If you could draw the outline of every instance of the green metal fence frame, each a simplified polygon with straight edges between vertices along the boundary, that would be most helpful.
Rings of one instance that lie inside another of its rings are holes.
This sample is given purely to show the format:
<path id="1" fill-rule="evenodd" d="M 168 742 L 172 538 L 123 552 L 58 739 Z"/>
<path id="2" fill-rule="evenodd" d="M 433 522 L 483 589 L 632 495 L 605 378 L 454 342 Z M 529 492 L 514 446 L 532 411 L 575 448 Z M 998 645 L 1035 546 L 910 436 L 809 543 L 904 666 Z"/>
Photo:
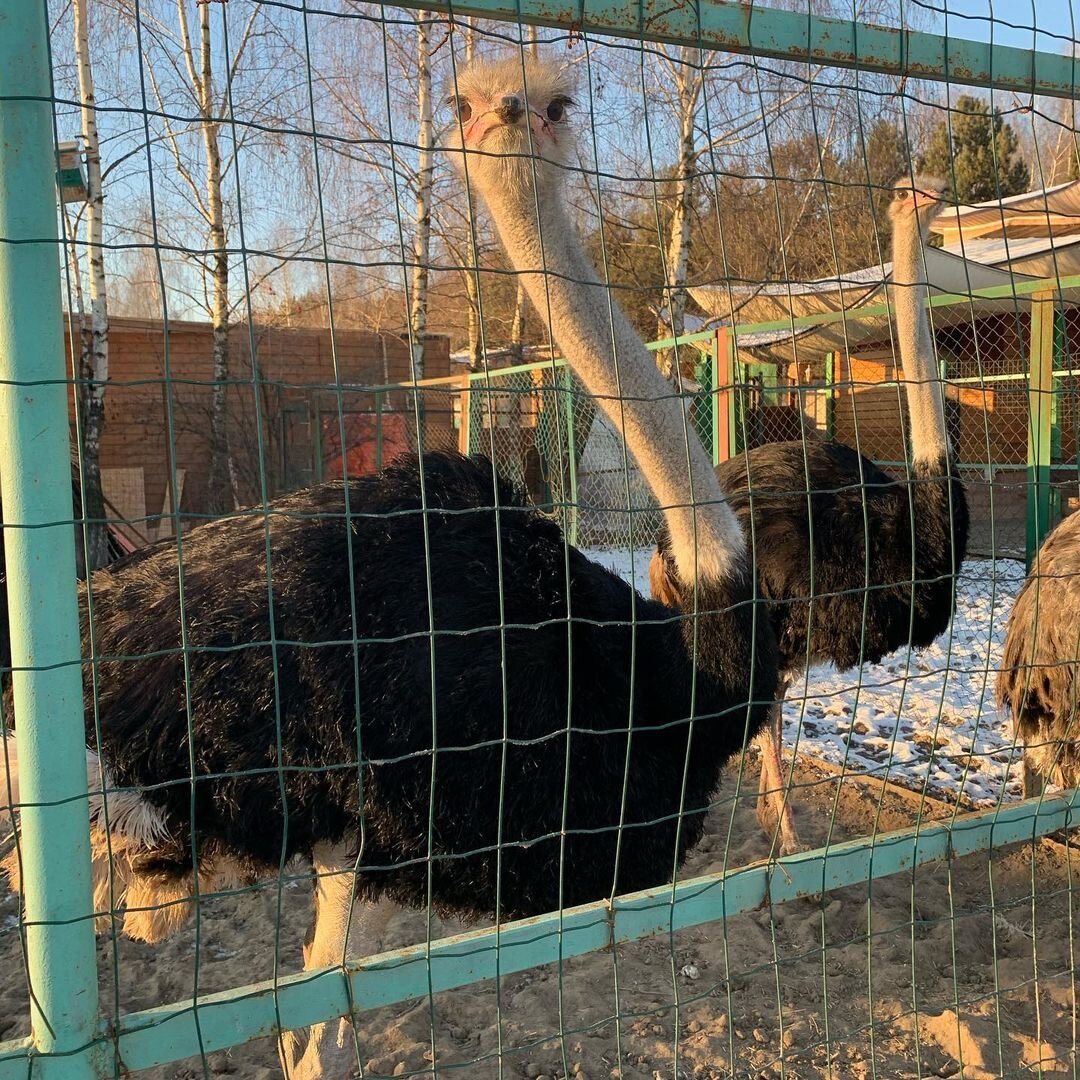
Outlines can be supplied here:
<path id="1" fill-rule="evenodd" d="M 235 1045 L 285 1026 L 298 1026 L 603 948 L 624 940 L 715 920 L 757 907 L 767 897 L 774 903 L 896 873 L 919 864 L 1049 834 L 1070 822 L 1079 794 L 1072 791 L 822 849 L 519 923 L 509 924 L 347 965 L 127 1015 L 109 1032 L 99 1020 L 90 882 L 81 689 L 67 446 L 68 423 L 59 295 L 59 244 L 54 198 L 55 163 L 45 4 L 29 0 L 6 4 L 0 14 L 0 449 L 6 465 L 3 478 L 15 694 L 26 805 L 22 813 L 23 875 L 28 967 L 35 993 L 30 1038 L 0 1045 L 0 1080 L 22 1080 L 29 1076 L 76 1080 L 143 1068 Z M 1076 97 L 1076 64 L 1071 57 L 716 0 L 698 5 L 562 0 L 467 0 L 452 12 L 609 34 L 1051 96 Z M 981 295 L 1013 296 L 1080 285 L 1080 278 L 985 290 Z M 1039 408 L 1040 438 L 1033 441 L 1031 466 L 1039 477 L 1050 443 Z M 853 317 L 837 313 L 774 324 L 779 330 Z M 404 5 L 449 13 L 452 5 L 436 0 L 406 0 Z M 721 386 L 719 361 L 732 347 L 717 338 L 712 387 Z M 1039 350 L 1037 395 L 1047 392 L 1045 348 Z M 969 299 L 937 297 L 933 305 Z M 714 448 L 722 422 L 714 418 Z"/>
<path id="2" fill-rule="evenodd" d="M 74 1080 L 100 1075 L 108 1048 L 93 1040 L 99 1025 L 96 953 L 93 925 L 85 741 L 75 567 L 66 376 L 61 304 L 58 219 L 55 190 L 56 159 L 45 4 L 33 2 L 6 5 L 0 17 L 0 274 L 0 438 L 8 598 L 14 706 L 19 716 L 19 747 L 23 802 L 21 833 L 26 958 L 35 991 L 30 1000 L 33 1048 L 59 1076 Z"/>
<path id="3" fill-rule="evenodd" d="M 1067 352 L 1063 312 L 1058 296 L 1064 289 L 1080 288 L 1080 276 L 1017 283 L 1015 296 L 1032 296 L 1027 371 L 946 379 L 951 385 L 1026 384 L 1029 396 L 1027 464 L 1014 467 L 1027 470 L 1026 558 L 1028 567 L 1059 516 L 1051 470 L 1066 467 L 1054 460 L 1060 454 L 1061 438 L 1058 422 L 1058 379 L 1080 377 L 1080 370 L 1063 367 Z M 710 373 L 701 395 L 709 398 L 710 430 L 701 433 L 715 464 L 739 453 L 743 447 L 741 389 L 746 383 L 746 372 L 759 363 L 736 358 L 739 336 L 760 332 L 789 331 L 793 334 L 805 328 L 892 314 L 887 302 L 838 311 L 764 322 L 739 324 L 662 339 L 646 344 L 651 351 L 670 349 L 677 345 L 693 345 L 703 352 L 702 368 Z M 563 358 L 554 359 L 423 381 L 422 387 L 475 385 L 479 381 L 497 392 L 500 379 L 528 372 L 566 370 Z M 827 438 L 835 436 L 835 404 L 842 387 L 837 380 L 838 352 L 824 353 Z M 1007 287 L 997 286 L 962 294 L 941 294 L 926 301 L 934 309 L 1014 295 Z M 385 393 L 408 391 L 418 384 L 402 383 L 363 388 L 381 402 Z M 467 451 L 486 450 L 480 442 L 466 438 L 461 448 Z M 964 468 L 998 467 L 999 462 L 962 462 Z M 875 464 L 903 469 L 905 461 L 876 459 Z M 577 543 L 575 514 L 568 521 L 572 543 Z M 878 387 L 900 387 L 902 383 L 885 379 Z M 571 484 L 576 488 L 576 470 L 571 468 Z M 766 394 L 778 390 L 766 386 Z"/>

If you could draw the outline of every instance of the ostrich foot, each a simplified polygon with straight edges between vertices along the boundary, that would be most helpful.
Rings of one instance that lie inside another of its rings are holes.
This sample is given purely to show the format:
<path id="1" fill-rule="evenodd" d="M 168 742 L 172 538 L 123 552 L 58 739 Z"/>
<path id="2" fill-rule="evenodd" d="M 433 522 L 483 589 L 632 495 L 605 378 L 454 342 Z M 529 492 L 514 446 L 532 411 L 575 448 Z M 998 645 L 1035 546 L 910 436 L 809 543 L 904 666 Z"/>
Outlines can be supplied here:
<path id="1" fill-rule="evenodd" d="M 279 1057 L 287 1080 L 321 1080 L 325 1077 L 334 1080 L 344 1080 L 356 1071 L 357 1058 L 351 1024 L 345 1017 L 335 1021 L 314 1025 L 311 1029 L 283 1032 L 279 1045 Z M 301 1054 L 300 1046 L 305 1043 L 306 1034 L 306 1043 Z"/>
<path id="2" fill-rule="evenodd" d="M 777 857 L 798 854 L 806 850 L 806 845 L 801 842 L 796 830 L 792 808 L 785 792 L 781 791 L 760 792 L 755 814 L 763 831 L 773 842 L 776 838 L 777 828 L 779 824 L 779 841 L 777 848 Z"/>
<path id="3" fill-rule="evenodd" d="M 278 1055 L 283 1074 L 287 1080 L 291 1080 L 295 1076 L 301 1047 L 305 1042 L 308 1035 L 308 1029 L 297 1029 L 281 1031 L 278 1040 Z"/>
<path id="4" fill-rule="evenodd" d="M 1043 794 L 1045 786 L 1042 776 L 1037 772 L 1024 760 L 1022 764 L 1022 797 L 1026 799 L 1039 797 Z"/>
<path id="5" fill-rule="evenodd" d="M 345 959 L 352 930 L 364 944 L 360 956 L 379 949 L 389 922 L 396 910 L 395 905 L 386 900 L 365 904 L 353 919 L 353 908 L 355 887 L 353 841 L 348 839 L 339 845 L 323 844 L 316 846 L 312 860 L 316 878 L 314 897 L 314 916 L 310 934 L 303 948 L 304 971 L 341 967 Z M 357 1071 L 358 1055 L 351 1021 L 345 1017 L 314 1025 L 310 1029 L 282 1032 L 279 1043 L 279 1057 L 287 1080 L 345 1080 Z"/>

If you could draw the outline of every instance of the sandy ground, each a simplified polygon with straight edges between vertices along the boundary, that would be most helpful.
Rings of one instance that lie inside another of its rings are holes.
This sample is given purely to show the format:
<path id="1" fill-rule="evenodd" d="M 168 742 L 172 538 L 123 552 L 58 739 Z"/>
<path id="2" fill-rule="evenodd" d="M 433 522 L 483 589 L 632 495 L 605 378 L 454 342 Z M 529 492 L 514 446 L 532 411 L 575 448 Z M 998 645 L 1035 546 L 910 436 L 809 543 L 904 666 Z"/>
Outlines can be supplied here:
<path id="1" fill-rule="evenodd" d="M 358 1063 L 365 1077 L 423 1074 L 446 1077 L 605 1078 L 790 1078 L 1022 1077 L 1076 1073 L 1076 979 L 1071 936 L 1073 876 L 1080 870 L 1080 856 L 1049 840 L 953 861 L 825 895 L 819 902 L 797 901 L 632 945 L 515 975 L 357 1016 Z M 190 996 L 197 966 L 202 991 L 223 989 L 270 976 L 275 944 L 276 889 L 222 898 L 206 903 L 198 948 L 193 928 L 158 948 L 122 941 L 115 966 L 111 943 L 99 944 L 102 985 L 109 1012 L 142 1008 Z M 876 818 L 879 831 L 903 827 L 914 821 L 917 799 L 902 790 L 799 765 L 798 819 L 803 839 L 815 845 L 866 834 Z M 768 855 L 750 797 L 735 798 L 735 777 L 727 778 L 708 831 L 686 868 L 691 874 L 721 869 L 734 806 L 728 866 L 737 866 Z M 0 1041 L 26 1033 L 26 998 L 14 897 L 0 898 L 0 996 Z M 266 1040 L 153 1071 L 156 1078 L 231 1075 L 251 1079 L 279 1076 L 273 1041 Z M 297 968 L 308 916 L 308 891 L 301 885 L 285 890 L 279 940 L 285 970 Z M 353 942 L 358 955 L 424 940 L 426 919 L 418 913 L 399 913 L 380 942 Z M 744 776 L 744 791 L 756 790 L 756 764 Z M 944 804 L 934 804 L 926 816 L 948 813 Z M 462 928 L 437 925 L 439 935 Z"/>

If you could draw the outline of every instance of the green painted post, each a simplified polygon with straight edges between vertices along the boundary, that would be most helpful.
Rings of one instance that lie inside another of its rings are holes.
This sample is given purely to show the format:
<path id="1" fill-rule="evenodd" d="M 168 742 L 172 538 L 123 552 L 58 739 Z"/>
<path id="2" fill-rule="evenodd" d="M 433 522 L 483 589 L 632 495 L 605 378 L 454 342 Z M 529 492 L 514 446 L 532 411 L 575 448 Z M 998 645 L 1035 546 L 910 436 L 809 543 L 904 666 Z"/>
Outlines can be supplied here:
<path id="1" fill-rule="evenodd" d="M 94 1067 L 91 1048 L 98 1022 L 98 994 L 91 891 L 86 762 L 77 607 L 65 359 L 61 307 L 53 123 L 45 3 L 33 1 L 0 5 L 0 451 L 15 714 L 17 718 L 27 967 L 31 989 L 31 1035 L 37 1075 L 64 1080 L 88 1080 L 106 1070 Z"/>
<path id="2" fill-rule="evenodd" d="M 836 352 L 830 351 L 825 356 L 826 411 L 825 415 L 826 437 L 830 441 L 835 439 L 836 387 L 836 378 L 837 356 Z"/>
<path id="3" fill-rule="evenodd" d="M 1060 417 L 1060 408 L 1062 388 L 1055 374 L 1052 378 L 1051 388 L 1050 451 L 1051 468 L 1062 460 L 1062 447 Z M 1055 373 L 1059 370 L 1069 368 L 1068 353 L 1067 324 L 1064 310 L 1055 310 L 1054 315 L 1053 350 L 1053 368 Z M 1061 488 L 1051 482 L 1050 487 L 1050 504 L 1048 528 L 1052 529 L 1061 519 Z"/>
<path id="4" fill-rule="evenodd" d="M 709 399 L 711 403 L 710 415 L 711 419 L 711 454 L 714 467 L 719 464 L 720 458 L 719 443 L 721 431 L 720 414 L 719 378 L 720 370 L 720 354 L 724 339 L 722 330 L 717 329 L 712 343 L 710 359 L 711 363 L 710 378 L 710 390 Z"/>
<path id="5" fill-rule="evenodd" d="M 706 4 L 678 4 L 649 0 L 638 3 L 582 3 L 578 0 L 463 0 L 452 5 L 455 15 L 572 29 L 577 33 L 618 36 L 751 55 L 758 61 L 766 57 L 933 81 L 1073 99 L 1076 95 L 1075 60 L 1069 55 L 874 24 L 865 20 L 807 14 L 806 4 L 790 5 L 791 11 L 744 0 L 711 0 Z M 450 6 L 427 0 L 402 0 L 401 7 L 442 10 Z"/>
<path id="6" fill-rule="evenodd" d="M 566 390 L 566 404 L 565 409 L 567 437 L 567 450 L 569 469 L 570 496 L 569 519 L 569 538 L 572 545 L 577 546 L 578 526 L 578 505 L 577 464 L 574 419 L 573 372 L 565 367 L 561 373 L 564 379 Z"/>
<path id="7" fill-rule="evenodd" d="M 1030 324 L 1028 467 L 1026 558 L 1029 570 L 1049 528 L 1050 490 L 1051 423 L 1053 386 L 1054 330 L 1054 294 L 1044 293 L 1032 297 Z"/>

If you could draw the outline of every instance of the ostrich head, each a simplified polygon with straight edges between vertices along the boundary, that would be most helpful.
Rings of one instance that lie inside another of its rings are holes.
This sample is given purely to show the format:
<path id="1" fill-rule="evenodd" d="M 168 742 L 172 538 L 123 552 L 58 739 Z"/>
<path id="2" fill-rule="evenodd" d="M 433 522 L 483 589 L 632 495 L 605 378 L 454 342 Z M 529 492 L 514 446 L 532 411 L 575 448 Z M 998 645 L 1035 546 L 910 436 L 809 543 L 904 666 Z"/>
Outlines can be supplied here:
<path id="1" fill-rule="evenodd" d="M 498 60 L 476 61 L 458 72 L 456 82 L 449 87 L 445 102 L 454 115 L 446 141 L 456 168 L 485 194 L 524 193 L 552 191 L 562 182 L 566 169 L 574 160 L 574 138 L 566 119 L 572 103 L 573 83 L 566 68 L 515 55 Z"/>
<path id="2" fill-rule="evenodd" d="M 913 216 L 917 221 L 920 231 L 924 234 L 931 223 L 944 209 L 943 199 L 947 186 L 946 181 L 934 176 L 903 176 L 894 185 L 892 201 L 889 206 L 889 216 L 896 226 L 911 222 Z"/>

